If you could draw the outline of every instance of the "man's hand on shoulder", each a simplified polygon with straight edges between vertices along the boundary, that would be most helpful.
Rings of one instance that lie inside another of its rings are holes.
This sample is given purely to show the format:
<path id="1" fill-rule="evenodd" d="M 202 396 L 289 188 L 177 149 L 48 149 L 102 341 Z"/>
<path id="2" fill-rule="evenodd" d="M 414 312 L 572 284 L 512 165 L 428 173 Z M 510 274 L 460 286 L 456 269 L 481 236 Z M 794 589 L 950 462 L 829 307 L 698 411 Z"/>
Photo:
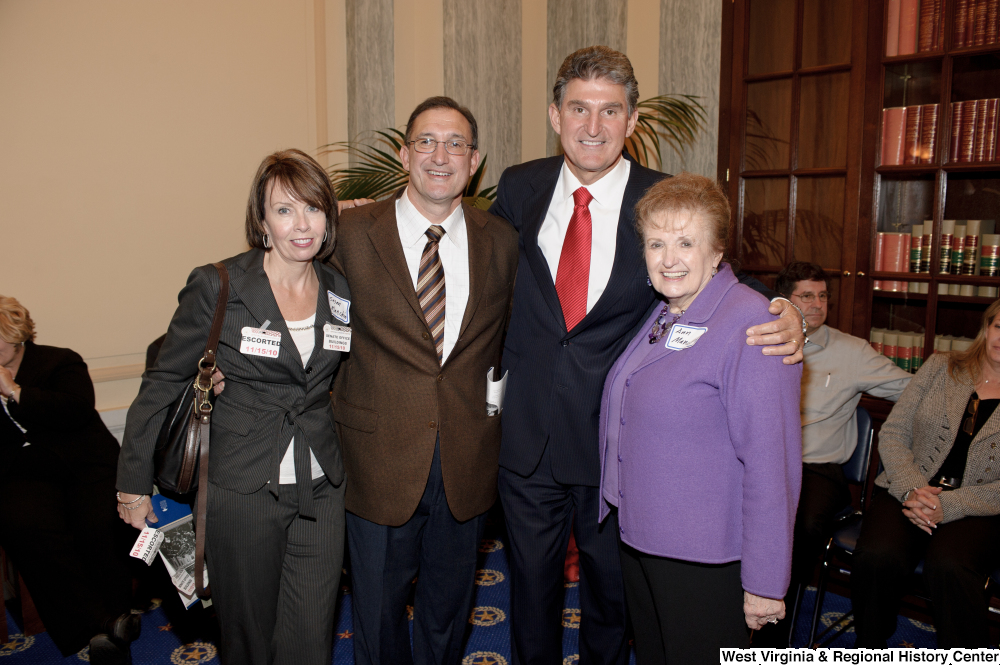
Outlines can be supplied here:
<path id="1" fill-rule="evenodd" d="M 776 299 L 770 304 L 769 313 L 780 316 L 777 320 L 757 325 L 747 330 L 747 345 L 763 346 L 762 352 L 766 355 L 779 355 L 788 356 L 783 359 L 784 364 L 795 364 L 804 360 L 802 351 L 805 341 L 805 336 L 803 332 L 803 320 L 801 314 L 787 299 Z"/>
<path id="2" fill-rule="evenodd" d="M 376 202 L 372 199 L 362 198 L 361 199 L 345 200 L 338 201 L 338 214 L 342 213 L 346 209 L 358 207 Z"/>

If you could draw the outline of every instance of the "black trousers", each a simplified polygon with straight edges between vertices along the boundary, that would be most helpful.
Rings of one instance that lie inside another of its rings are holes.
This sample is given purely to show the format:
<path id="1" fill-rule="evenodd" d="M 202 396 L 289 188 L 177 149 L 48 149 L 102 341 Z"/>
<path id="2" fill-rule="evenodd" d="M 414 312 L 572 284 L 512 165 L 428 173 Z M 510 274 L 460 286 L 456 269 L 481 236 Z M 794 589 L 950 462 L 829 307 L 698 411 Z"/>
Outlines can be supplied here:
<path id="1" fill-rule="evenodd" d="M 833 531 L 835 516 L 851 503 L 851 493 L 841 465 L 831 463 L 827 464 L 803 464 L 802 485 L 794 528 L 792 574 L 788 592 L 785 598 L 787 617 L 776 624 L 769 624 L 754 633 L 753 647 L 787 647 L 791 630 L 792 611 L 798 584 L 808 584 L 825 546 Z"/>
<path id="2" fill-rule="evenodd" d="M 279 485 L 277 498 L 269 490 L 268 484 L 253 494 L 244 495 L 209 484 L 206 541 L 206 562 L 221 635 L 220 655 L 222 662 L 237 665 L 265 665 L 286 663 L 290 665 L 329 665 L 331 657 L 336 602 L 343 557 L 344 533 L 344 483 L 335 488 L 325 476 L 312 481 L 316 520 L 298 518 L 298 500 L 296 484 Z"/>
<path id="3" fill-rule="evenodd" d="M 28 446 L 17 451 L 0 479 L 0 544 L 18 568 L 31 595 L 46 630 L 64 656 L 68 656 L 84 648 L 95 634 L 107 632 L 107 622 L 130 610 L 131 584 L 128 552 L 138 533 L 121 521 L 116 512 L 114 473 L 85 469 L 63 470 L 60 463 L 40 446 Z"/>
<path id="4" fill-rule="evenodd" d="M 394 527 L 376 524 L 351 513 L 346 514 L 351 566 L 355 664 L 362 665 L 457 665 L 462 661 L 462 647 L 473 603 L 478 549 L 486 519 L 486 513 L 464 522 L 457 522 L 448 507 L 441 474 L 440 451 L 436 446 L 427 485 L 414 515 L 403 525 Z M 413 607 L 413 644 L 411 652 L 407 606 L 411 590 L 415 595 Z"/>
<path id="5" fill-rule="evenodd" d="M 505 514 L 509 539 L 509 561 L 511 572 L 511 651 L 514 665 L 549 665 L 562 662 L 562 614 L 564 594 L 563 570 L 570 530 L 575 525 L 574 535 L 580 554 L 580 596 L 581 618 L 579 637 L 579 665 L 625 665 L 629 659 L 624 591 L 618 547 L 618 525 L 615 513 L 598 525 L 600 490 L 596 487 L 561 484 L 552 477 L 549 453 L 546 449 L 536 471 L 527 478 L 500 468 L 499 491 Z"/>
<path id="6" fill-rule="evenodd" d="M 997 563 L 1000 550 L 1000 517 L 969 517 L 939 525 L 932 535 L 926 534 L 902 515 L 902 505 L 885 490 L 879 489 L 865 515 L 859 540 L 852 562 L 851 589 L 858 648 L 885 648 L 887 639 L 895 632 L 900 600 L 910 587 L 912 574 L 920 560 L 924 558 L 923 582 L 933 604 L 932 608 L 939 648 L 975 648 L 988 646 L 987 598 L 984 593 L 985 578 Z"/>
<path id="7" fill-rule="evenodd" d="M 665 665 L 718 664 L 720 648 L 747 648 L 749 640 L 744 611 L 740 561 L 717 565 L 695 563 L 645 554 L 622 543 L 621 559 L 629 611 L 632 621 L 638 665 Z"/>

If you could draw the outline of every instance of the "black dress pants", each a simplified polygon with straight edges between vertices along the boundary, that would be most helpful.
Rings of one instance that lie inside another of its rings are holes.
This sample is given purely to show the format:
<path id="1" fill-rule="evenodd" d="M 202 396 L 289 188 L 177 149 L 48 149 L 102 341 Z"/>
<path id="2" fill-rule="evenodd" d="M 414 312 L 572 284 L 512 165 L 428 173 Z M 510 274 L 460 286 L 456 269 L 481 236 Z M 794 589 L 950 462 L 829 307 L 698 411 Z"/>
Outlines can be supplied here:
<path id="1" fill-rule="evenodd" d="M 637 665 L 692 665 L 719 663 L 719 648 L 747 648 L 749 640 L 744 611 L 740 561 L 717 565 L 700 564 L 646 554 L 622 543 L 621 559 L 629 610 L 634 631 Z"/>
<path id="2" fill-rule="evenodd" d="M 562 662 L 562 614 L 564 594 L 564 566 L 570 530 L 575 525 L 574 533 L 580 556 L 580 579 L 579 584 L 581 617 L 579 640 L 579 665 L 625 665 L 629 659 L 624 591 L 618 547 L 618 521 L 614 513 L 599 525 L 600 488 L 561 484 L 553 478 L 549 453 L 547 448 L 535 472 L 524 478 L 501 467 L 498 486 L 508 529 L 511 582 L 511 651 L 514 665 L 549 665 Z"/>
<path id="3" fill-rule="evenodd" d="M 975 648 L 989 646 L 987 600 L 984 591 L 986 576 L 997 563 L 1000 550 L 1000 516 L 965 518 L 939 525 L 932 535 L 928 535 L 910 522 L 902 513 L 902 505 L 885 490 L 878 489 L 865 515 L 859 540 L 852 562 L 851 593 L 856 622 L 857 648 L 885 648 L 889 637 L 895 632 L 900 600 L 910 587 L 912 575 L 920 559 L 924 559 L 923 584 L 930 596 L 939 648 Z"/>
<path id="4" fill-rule="evenodd" d="M 456 521 L 447 503 L 441 472 L 439 445 L 436 446 L 427 485 L 414 515 L 403 525 L 395 527 L 374 523 L 347 512 L 347 528 L 353 590 L 354 653 L 356 665 L 458 665 L 462 659 L 464 639 L 474 598 L 475 576 L 479 546 L 486 520 L 486 513 L 463 522 Z M 415 595 L 413 607 L 413 644 L 411 653 L 407 604 L 411 590 Z"/>
<path id="5" fill-rule="evenodd" d="M 94 635 L 107 631 L 107 622 L 130 610 L 131 590 L 128 550 L 138 533 L 121 521 L 116 511 L 114 470 L 82 468 L 66 470 L 57 458 L 41 447 L 29 445 L 12 454 L 10 468 L 4 469 L 0 481 L 0 544 L 17 567 L 33 599 L 46 630 L 65 657 L 83 649 Z"/>

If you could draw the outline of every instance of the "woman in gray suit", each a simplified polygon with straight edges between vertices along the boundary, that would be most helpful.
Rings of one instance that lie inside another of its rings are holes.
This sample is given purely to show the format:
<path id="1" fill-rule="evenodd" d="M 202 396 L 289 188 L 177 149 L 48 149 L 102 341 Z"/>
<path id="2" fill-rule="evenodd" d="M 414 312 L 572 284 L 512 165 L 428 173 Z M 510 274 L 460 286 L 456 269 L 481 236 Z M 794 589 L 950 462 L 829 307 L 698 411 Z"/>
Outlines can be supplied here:
<path id="1" fill-rule="evenodd" d="M 322 262 L 333 250 L 336 237 L 337 201 L 325 171 L 310 157 L 299 150 L 287 150 L 265 157 L 255 176 L 247 206 L 246 235 L 251 250 L 225 261 L 230 277 L 230 290 L 216 361 L 227 382 L 213 409 L 205 555 L 221 632 L 221 658 L 229 664 L 330 663 L 334 612 L 342 561 L 344 524 L 344 475 L 328 394 L 343 351 L 349 351 L 350 295 L 345 278 Z M 129 410 L 118 470 L 119 515 L 138 529 L 157 520 L 150 509 L 154 443 L 168 410 L 192 377 L 207 339 L 220 286 L 218 274 L 211 265 L 192 271 L 154 366 L 144 375 L 139 394 Z M 253 343 L 264 337 L 270 344 Z"/>
<path id="2" fill-rule="evenodd" d="M 977 338 L 966 352 L 939 353 L 932 356 L 908 385 L 880 431 L 879 452 L 885 470 L 875 481 L 878 487 L 865 517 L 853 561 L 851 588 L 858 648 L 885 648 L 896 627 L 899 602 L 919 561 L 924 559 L 924 584 L 931 596 L 939 648 L 989 647 L 986 599 L 982 591 L 987 575 L 998 563 L 997 553 L 1000 549 L 1000 465 L 996 460 L 1000 429 L 1000 357 L 1000 299 L 986 309 Z"/>

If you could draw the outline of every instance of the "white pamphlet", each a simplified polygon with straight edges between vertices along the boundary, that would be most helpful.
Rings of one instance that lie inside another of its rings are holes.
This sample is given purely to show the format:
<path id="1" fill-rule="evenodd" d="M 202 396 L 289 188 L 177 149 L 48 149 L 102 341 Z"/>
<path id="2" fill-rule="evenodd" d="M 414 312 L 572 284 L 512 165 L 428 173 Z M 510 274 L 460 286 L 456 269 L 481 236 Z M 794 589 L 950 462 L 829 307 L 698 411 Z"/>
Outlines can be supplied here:
<path id="1" fill-rule="evenodd" d="M 507 379 L 509 372 L 505 372 L 500 381 L 493 381 L 494 367 L 490 367 L 487 373 L 487 381 L 486 408 L 488 416 L 498 415 L 502 410 L 506 387 Z"/>

